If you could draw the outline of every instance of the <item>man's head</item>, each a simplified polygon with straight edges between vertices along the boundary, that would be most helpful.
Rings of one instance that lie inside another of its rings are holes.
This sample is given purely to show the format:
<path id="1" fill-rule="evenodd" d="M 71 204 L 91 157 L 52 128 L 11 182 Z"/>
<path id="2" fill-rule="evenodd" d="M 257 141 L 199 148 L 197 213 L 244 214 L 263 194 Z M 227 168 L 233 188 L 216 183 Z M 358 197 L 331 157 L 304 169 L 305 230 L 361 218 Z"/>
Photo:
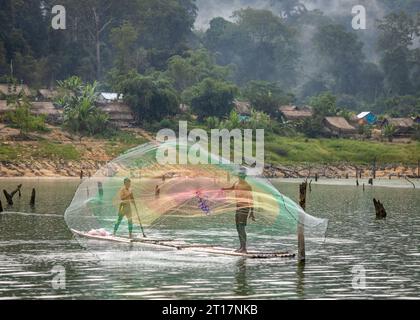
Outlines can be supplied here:
<path id="1" fill-rule="evenodd" d="M 126 188 L 130 188 L 131 184 L 131 180 L 129 178 L 125 178 L 124 180 L 124 184 Z"/>

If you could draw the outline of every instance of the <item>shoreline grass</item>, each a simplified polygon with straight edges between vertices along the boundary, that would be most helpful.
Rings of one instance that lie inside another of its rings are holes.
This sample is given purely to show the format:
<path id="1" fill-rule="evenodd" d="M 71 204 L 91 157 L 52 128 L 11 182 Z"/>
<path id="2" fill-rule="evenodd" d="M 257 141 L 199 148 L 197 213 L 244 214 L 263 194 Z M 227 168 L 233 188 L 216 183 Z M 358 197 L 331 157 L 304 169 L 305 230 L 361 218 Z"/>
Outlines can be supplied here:
<path id="1" fill-rule="evenodd" d="M 266 157 L 266 162 L 271 163 L 293 164 L 304 163 L 326 163 L 330 164 L 343 162 L 364 165 L 371 164 L 376 157 L 377 163 L 389 164 L 393 163 L 416 164 L 420 158 L 420 142 L 412 141 L 409 143 L 394 143 L 374 141 L 365 141 L 345 139 L 309 139 L 302 137 L 284 137 L 276 136 L 265 143 Z"/>

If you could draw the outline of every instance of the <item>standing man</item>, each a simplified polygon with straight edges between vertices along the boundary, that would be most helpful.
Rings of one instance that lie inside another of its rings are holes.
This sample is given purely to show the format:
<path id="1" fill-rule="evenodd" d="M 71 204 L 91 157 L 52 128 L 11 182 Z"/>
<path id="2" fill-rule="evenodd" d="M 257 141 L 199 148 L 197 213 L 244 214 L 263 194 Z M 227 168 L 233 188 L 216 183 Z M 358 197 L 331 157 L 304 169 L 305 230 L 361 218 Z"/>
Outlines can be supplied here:
<path id="1" fill-rule="evenodd" d="M 124 178 L 124 186 L 120 189 L 119 194 L 120 202 L 118 214 L 118 219 L 114 227 L 113 235 L 115 236 L 116 233 L 123 218 L 126 217 L 128 221 L 129 238 L 132 238 L 133 223 L 132 220 L 131 204 L 134 200 L 133 194 L 131 188 L 131 180 L 128 178 Z"/>
<path id="2" fill-rule="evenodd" d="M 240 253 L 247 253 L 247 241 L 246 228 L 248 217 L 255 221 L 255 218 L 253 212 L 253 205 L 252 188 L 246 181 L 246 171 L 242 169 L 239 175 L 239 181 L 235 183 L 229 188 L 222 188 L 222 190 L 231 190 L 235 192 L 236 204 L 237 207 L 235 217 L 236 226 L 239 238 L 240 244 L 240 248 L 234 251 Z"/>

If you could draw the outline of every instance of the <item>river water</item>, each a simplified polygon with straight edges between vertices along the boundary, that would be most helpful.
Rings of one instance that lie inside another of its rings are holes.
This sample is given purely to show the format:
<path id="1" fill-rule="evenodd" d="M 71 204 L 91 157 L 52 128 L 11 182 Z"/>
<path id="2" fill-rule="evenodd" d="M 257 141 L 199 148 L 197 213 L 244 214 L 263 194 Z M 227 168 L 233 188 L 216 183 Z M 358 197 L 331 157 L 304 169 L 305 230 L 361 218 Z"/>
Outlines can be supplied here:
<path id="1" fill-rule="evenodd" d="M 108 299 L 226 299 L 303 299 L 326 298 L 338 299 L 361 298 L 381 299 L 386 298 L 420 298 L 420 181 L 414 181 L 418 188 L 414 189 L 408 182 L 399 180 L 375 182 L 375 186 L 356 187 L 351 180 L 329 180 L 312 183 L 312 191 L 308 196 L 307 212 L 315 216 L 330 219 L 325 244 L 313 254 L 308 256 L 305 266 L 299 266 L 295 259 L 273 259 L 263 260 L 163 250 L 130 248 L 125 245 L 107 243 L 92 251 L 84 248 L 74 238 L 64 222 L 63 215 L 79 184 L 79 180 L 41 179 L 0 179 L 0 189 L 12 190 L 18 183 L 23 183 L 22 198 L 15 197 L 15 206 L 7 209 L 3 194 L 1 198 L 6 212 L 0 215 L 0 299 L 87 299 L 91 298 Z M 281 192 L 296 200 L 298 189 L 297 181 L 273 181 Z M 372 201 L 373 197 L 382 200 L 389 215 L 386 220 L 376 220 Z M 30 190 L 34 187 L 37 191 L 37 202 L 34 208 L 29 207 Z M 219 234 L 209 234 L 216 239 Z"/>

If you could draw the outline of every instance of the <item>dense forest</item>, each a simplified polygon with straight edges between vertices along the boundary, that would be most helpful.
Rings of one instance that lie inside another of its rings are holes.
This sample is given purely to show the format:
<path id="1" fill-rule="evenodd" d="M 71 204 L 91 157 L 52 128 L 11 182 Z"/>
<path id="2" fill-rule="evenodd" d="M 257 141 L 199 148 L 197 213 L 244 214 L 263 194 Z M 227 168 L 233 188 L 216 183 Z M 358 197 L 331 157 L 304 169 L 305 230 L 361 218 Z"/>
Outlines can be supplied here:
<path id="1" fill-rule="evenodd" d="M 76 75 L 89 84 L 97 80 L 99 89 L 124 93 L 126 102 L 138 109 L 137 114 L 154 120 L 175 113 L 180 102 L 193 106 L 201 119 L 210 116 L 221 117 L 229 113 L 229 106 L 235 96 L 253 101 L 253 106 L 269 114 L 275 113 L 267 104 L 267 100 L 274 99 L 281 102 L 303 104 L 324 92 L 334 95 L 336 107 L 357 111 L 365 109 L 397 116 L 406 116 L 420 113 L 420 0 L 399 1 L 385 0 L 371 1 L 382 13 L 369 21 L 367 30 L 352 30 L 351 25 L 351 1 L 342 1 L 341 13 L 328 12 L 329 6 L 313 6 L 326 1 L 273 0 L 261 1 L 223 1 L 165 0 L 72 0 L 48 1 L 0 0 L 0 82 L 23 82 L 35 88 L 56 86 L 57 82 Z M 51 26 L 52 14 L 51 9 L 56 3 L 66 8 L 66 30 L 54 30 Z M 216 10 L 220 3 L 220 17 Z M 197 25 L 202 22 L 208 20 L 208 24 Z M 232 12 L 222 14 L 222 9 Z"/>

